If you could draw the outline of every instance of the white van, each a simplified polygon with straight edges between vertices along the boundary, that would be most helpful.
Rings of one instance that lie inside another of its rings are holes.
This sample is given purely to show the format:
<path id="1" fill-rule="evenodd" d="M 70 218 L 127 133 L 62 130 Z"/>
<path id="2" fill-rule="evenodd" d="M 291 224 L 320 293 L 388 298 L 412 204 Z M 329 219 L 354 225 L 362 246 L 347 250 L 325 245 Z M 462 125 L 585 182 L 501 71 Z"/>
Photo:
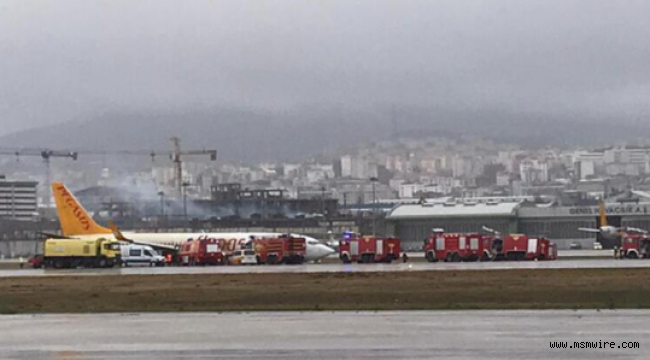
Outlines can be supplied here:
<path id="1" fill-rule="evenodd" d="M 140 264 L 152 266 L 164 266 L 165 262 L 165 258 L 159 254 L 150 246 L 144 245 L 130 244 L 121 246 L 121 258 L 123 266 L 127 266 L 131 265 Z"/>
<path id="2" fill-rule="evenodd" d="M 257 264 L 257 259 L 255 251 L 250 249 L 244 249 L 236 251 L 230 255 L 229 260 L 230 265 L 253 265 Z"/>

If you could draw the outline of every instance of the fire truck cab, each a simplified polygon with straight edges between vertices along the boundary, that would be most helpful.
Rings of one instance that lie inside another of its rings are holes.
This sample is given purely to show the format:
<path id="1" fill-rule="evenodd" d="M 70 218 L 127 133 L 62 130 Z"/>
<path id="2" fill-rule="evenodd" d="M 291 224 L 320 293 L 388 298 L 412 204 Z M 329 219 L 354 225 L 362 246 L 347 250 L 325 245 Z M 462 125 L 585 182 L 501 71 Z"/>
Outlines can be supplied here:
<path id="1" fill-rule="evenodd" d="M 358 234 L 346 232 L 339 243 L 339 257 L 343 263 L 349 263 L 353 262 L 364 263 L 376 263 L 381 262 L 390 263 L 394 260 L 399 259 L 401 243 L 400 239 L 394 238 L 378 238 L 370 236 L 361 236 Z"/>
<path id="2" fill-rule="evenodd" d="M 634 233 L 630 233 L 622 238 L 621 245 L 621 250 L 620 254 L 621 258 L 628 258 L 633 259 L 642 258 L 646 258 L 650 257 L 650 238 L 645 234 Z"/>
<path id="3" fill-rule="evenodd" d="M 424 247 L 425 258 L 430 262 L 444 261 L 449 262 L 474 261 L 486 261 L 491 259 L 491 237 L 476 233 L 445 233 L 440 229 L 434 229 L 432 236 L 425 240 Z"/>

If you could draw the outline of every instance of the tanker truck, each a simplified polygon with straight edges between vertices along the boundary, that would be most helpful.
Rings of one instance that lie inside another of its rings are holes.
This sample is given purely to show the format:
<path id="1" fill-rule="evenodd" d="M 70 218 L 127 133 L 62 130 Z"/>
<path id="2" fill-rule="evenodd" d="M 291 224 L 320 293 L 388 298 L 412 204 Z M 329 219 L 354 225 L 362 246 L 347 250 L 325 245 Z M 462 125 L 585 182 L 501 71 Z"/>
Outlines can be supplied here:
<path id="1" fill-rule="evenodd" d="M 120 246 L 119 241 L 112 239 L 98 238 L 96 239 L 47 239 L 44 244 L 44 252 L 41 267 L 45 268 L 52 267 L 57 269 L 82 267 L 89 268 L 110 268 L 116 265 L 120 265 L 121 259 Z"/>

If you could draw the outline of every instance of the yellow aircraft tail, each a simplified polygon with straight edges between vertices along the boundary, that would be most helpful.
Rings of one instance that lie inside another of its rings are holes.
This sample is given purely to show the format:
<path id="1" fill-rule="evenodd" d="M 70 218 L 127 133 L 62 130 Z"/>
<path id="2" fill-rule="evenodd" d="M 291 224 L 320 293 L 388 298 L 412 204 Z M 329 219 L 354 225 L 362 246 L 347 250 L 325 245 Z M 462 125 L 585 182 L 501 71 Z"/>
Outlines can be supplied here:
<path id="1" fill-rule="evenodd" d="M 603 201 L 601 201 L 603 200 L 599 201 L 599 210 L 600 222 L 600 226 L 603 227 L 607 226 L 607 221 L 606 216 L 605 205 Z"/>
<path id="2" fill-rule="evenodd" d="M 63 236 L 87 235 L 96 234 L 112 234 L 111 229 L 98 225 L 68 189 L 61 182 L 53 182 L 52 189 L 56 203 L 57 211 Z"/>

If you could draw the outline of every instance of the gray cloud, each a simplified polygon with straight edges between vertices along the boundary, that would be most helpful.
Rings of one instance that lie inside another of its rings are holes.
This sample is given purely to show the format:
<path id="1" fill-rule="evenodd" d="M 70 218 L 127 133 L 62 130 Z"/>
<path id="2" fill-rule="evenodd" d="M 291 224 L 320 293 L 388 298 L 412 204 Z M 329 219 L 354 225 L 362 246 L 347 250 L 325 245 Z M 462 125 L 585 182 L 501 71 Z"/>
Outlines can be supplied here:
<path id="1" fill-rule="evenodd" d="M 42 1 L 2 0 L 0 10 L 0 134 L 75 119 L 93 118 L 104 112 L 131 110 L 173 111 L 222 105 L 267 110 L 291 111 L 298 107 L 317 106 L 368 109 L 394 104 L 447 109 L 494 109 L 520 113 L 545 114 L 552 117 L 607 118 L 638 121 L 648 116 L 650 92 L 650 27 L 648 23 L 649 1 L 571 0 L 456 0 L 334 1 L 276 0 L 189 1 L 145 0 L 104 1 L 72 0 Z"/>

